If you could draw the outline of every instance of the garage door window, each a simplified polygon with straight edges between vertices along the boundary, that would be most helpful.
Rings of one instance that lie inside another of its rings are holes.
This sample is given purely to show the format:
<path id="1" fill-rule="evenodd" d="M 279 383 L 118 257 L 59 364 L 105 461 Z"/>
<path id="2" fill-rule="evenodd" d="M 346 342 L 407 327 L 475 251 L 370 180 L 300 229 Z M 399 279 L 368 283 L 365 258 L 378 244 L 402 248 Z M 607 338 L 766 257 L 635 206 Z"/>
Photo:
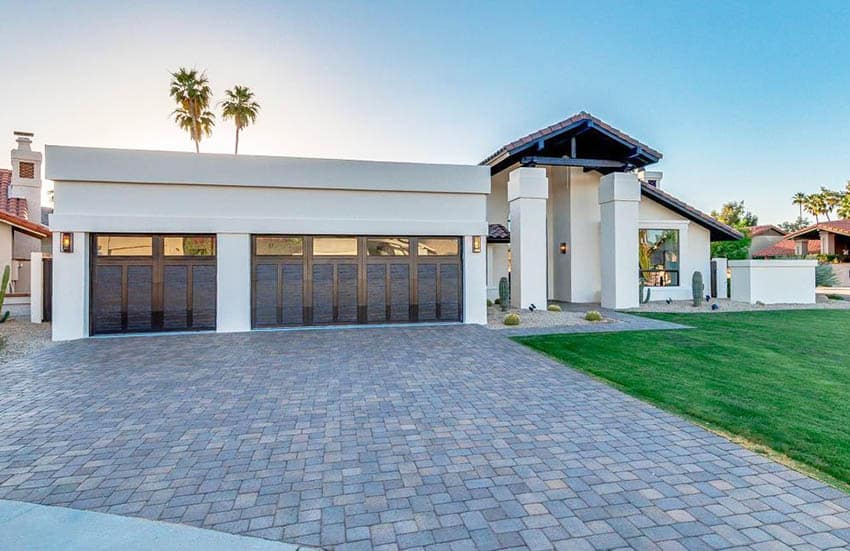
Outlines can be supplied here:
<path id="1" fill-rule="evenodd" d="M 405 238 L 400 238 L 389 237 L 385 238 L 367 238 L 367 251 L 369 256 L 409 256 L 409 239 Z"/>
<path id="2" fill-rule="evenodd" d="M 256 255 L 261 256 L 299 256 L 303 255 L 303 238 L 299 237 L 258 237 L 255 238 L 255 247 Z"/>
<path id="3" fill-rule="evenodd" d="M 168 236 L 163 239 L 164 256 L 215 256 L 215 239 L 211 236 Z"/>
<path id="4" fill-rule="evenodd" d="M 418 252 L 419 256 L 457 256 L 459 251 L 458 244 L 458 239 L 454 238 L 420 238 L 418 242 Z"/>
<path id="5" fill-rule="evenodd" d="M 358 252 L 358 245 L 356 237 L 315 237 L 313 240 L 313 256 L 357 256 Z"/>
<path id="6" fill-rule="evenodd" d="M 152 256 L 153 252 L 153 238 L 149 236 L 100 235 L 96 237 L 96 256 L 105 257 Z"/>

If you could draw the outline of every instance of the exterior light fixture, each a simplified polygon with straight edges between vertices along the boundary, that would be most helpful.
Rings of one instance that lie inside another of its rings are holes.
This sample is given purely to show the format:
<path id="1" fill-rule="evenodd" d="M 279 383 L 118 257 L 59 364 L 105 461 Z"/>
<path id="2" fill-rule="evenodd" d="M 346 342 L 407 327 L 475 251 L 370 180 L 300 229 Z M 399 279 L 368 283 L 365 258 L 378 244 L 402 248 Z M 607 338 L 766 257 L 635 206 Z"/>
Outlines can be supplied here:
<path id="1" fill-rule="evenodd" d="M 73 233 L 67 232 L 62 232 L 61 235 L 61 251 L 64 253 L 73 253 Z"/>
<path id="2" fill-rule="evenodd" d="M 481 237 L 480 235 L 476 235 L 472 237 L 472 247 L 473 253 L 480 253 L 481 251 Z"/>
<path id="3" fill-rule="evenodd" d="M 568 250 L 568 247 L 566 242 L 561 242 L 559 248 L 560 253 L 562 254 L 566 254 Z"/>

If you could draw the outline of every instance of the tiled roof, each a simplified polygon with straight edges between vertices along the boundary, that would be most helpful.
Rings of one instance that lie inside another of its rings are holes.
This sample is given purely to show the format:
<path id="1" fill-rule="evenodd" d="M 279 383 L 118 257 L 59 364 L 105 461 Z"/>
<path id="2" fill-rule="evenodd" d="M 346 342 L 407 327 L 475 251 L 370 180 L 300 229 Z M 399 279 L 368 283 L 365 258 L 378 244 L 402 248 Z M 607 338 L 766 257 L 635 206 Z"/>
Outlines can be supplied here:
<path id="1" fill-rule="evenodd" d="M 750 232 L 750 236 L 754 237 L 765 234 L 771 231 L 775 231 L 781 235 L 785 235 L 788 233 L 775 225 L 758 225 L 756 226 L 752 226 L 748 228 Z"/>
<path id="2" fill-rule="evenodd" d="M 761 258 L 780 257 L 796 256 L 796 245 L 794 240 L 786 238 L 770 246 L 753 253 L 753 257 Z M 815 255 L 820 254 L 820 240 L 808 240 L 808 254 Z"/>
<path id="3" fill-rule="evenodd" d="M 850 236 L 850 218 L 830 221 L 822 222 L 807 227 L 792 233 L 787 236 L 789 238 L 800 237 L 813 232 L 817 232 L 821 230 L 842 235 Z M 812 234 L 808 237 L 814 237 Z"/>
<path id="4" fill-rule="evenodd" d="M 548 135 L 581 121 L 588 121 L 625 141 L 635 145 L 647 152 L 660 159 L 663 155 L 658 151 L 642 143 L 625 133 L 615 128 L 594 116 L 583 111 L 559 122 L 527 135 L 503 146 L 490 155 L 479 164 L 486 165 L 504 153 L 509 152 L 517 148 L 528 144 Z"/>
<path id="5" fill-rule="evenodd" d="M 487 237 L 488 242 L 510 242 L 510 233 L 504 225 L 500 224 L 489 224 L 488 239 Z"/>
<path id="6" fill-rule="evenodd" d="M 674 211 L 708 229 L 711 233 L 711 241 L 730 240 L 736 240 L 740 239 L 744 236 L 735 229 L 719 221 L 673 196 L 648 183 L 641 182 L 641 194 Z"/>
<path id="7" fill-rule="evenodd" d="M 26 200 L 21 198 L 9 198 L 9 190 L 11 183 L 12 171 L 7 169 L 0 169 L 0 212 L 5 212 L 24 219 L 28 219 L 28 210 Z"/>
<path id="8" fill-rule="evenodd" d="M 41 239 L 49 237 L 50 233 L 50 229 L 46 226 L 39 224 L 33 222 L 4 211 L 0 211 L 0 223 L 4 223 L 12 226 L 12 227 L 25 234 Z"/>

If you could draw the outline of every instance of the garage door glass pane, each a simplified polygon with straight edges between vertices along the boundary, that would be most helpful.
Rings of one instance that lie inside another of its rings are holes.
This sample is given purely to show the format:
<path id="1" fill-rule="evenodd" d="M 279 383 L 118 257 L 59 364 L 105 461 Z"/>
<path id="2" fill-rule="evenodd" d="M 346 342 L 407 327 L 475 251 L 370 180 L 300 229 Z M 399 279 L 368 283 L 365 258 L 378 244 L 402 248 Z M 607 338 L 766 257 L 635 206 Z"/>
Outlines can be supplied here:
<path id="1" fill-rule="evenodd" d="M 418 267 L 418 294 L 419 320 L 436 320 L 436 315 L 437 289 L 436 264 L 420 264 Z"/>
<path id="2" fill-rule="evenodd" d="M 386 276 L 387 266 L 384 264 L 372 264 L 367 266 L 367 317 L 368 321 L 373 322 L 386 321 L 387 317 L 386 304 Z"/>
<path id="3" fill-rule="evenodd" d="M 94 331 L 104 333 L 122 331 L 122 266 L 95 266 L 94 305 Z"/>
<path id="4" fill-rule="evenodd" d="M 188 325 L 188 266 L 165 266 L 163 276 L 163 321 L 165 329 L 185 329 Z"/>
<path id="5" fill-rule="evenodd" d="M 153 254 L 152 237 L 148 236 L 117 236 L 99 235 L 96 239 L 97 256 L 150 256 Z"/>
<path id="6" fill-rule="evenodd" d="M 458 240 L 454 238 L 420 238 L 418 241 L 418 256 L 457 256 L 459 252 Z"/>
<path id="7" fill-rule="evenodd" d="M 212 265 L 197 265 L 192 267 L 193 280 L 192 289 L 192 315 L 193 319 L 192 326 L 193 329 L 214 329 L 216 321 L 216 266 Z"/>
<path id="8" fill-rule="evenodd" d="M 132 266 L 127 266 L 127 331 L 147 331 L 152 329 L 152 294 L 153 282 L 151 266 Z"/>
<path id="9" fill-rule="evenodd" d="M 459 320 L 460 314 L 460 309 L 458 299 L 460 286 L 459 277 L 459 269 L 457 265 L 451 264 L 444 264 L 440 266 L 440 319 L 444 321 L 455 321 Z"/>
<path id="10" fill-rule="evenodd" d="M 277 312 L 278 264 L 264 264 L 262 265 L 256 265 L 254 274 L 255 282 L 255 310 L 254 317 L 256 325 L 261 326 L 274 325 L 278 323 Z"/>
<path id="11" fill-rule="evenodd" d="M 357 237 L 313 237 L 313 254 L 317 256 L 355 256 L 358 254 Z"/>
<path id="12" fill-rule="evenodd" d="M 395 238 L 389 237 L 387 238 L 371 238 L 367 239 L 367 251 L 369 256 L 409 256 L 409 240 L 406 238 Z"/>
<path id="13" fill-rule="evenodd" d="M 410 269 L 409 265 L 403 264 L 391 264 L 390 269 L 390 321 L 410 321 L 410 313 L 409 309 L 410 295 Z"/>
<path id="14" fill-rule="evenodd" d="M 215 256 L 215 238 L 211 236 L 168 236 L 163 238 L 164 250 L 164 256 Z"/>
<path id="15" fill-rule="evenodd" d="M 255 237 L 255 245 L 256 255 L 261 256 L 299 256 L 303 255 L 303 239 L 300 237 Z"/>

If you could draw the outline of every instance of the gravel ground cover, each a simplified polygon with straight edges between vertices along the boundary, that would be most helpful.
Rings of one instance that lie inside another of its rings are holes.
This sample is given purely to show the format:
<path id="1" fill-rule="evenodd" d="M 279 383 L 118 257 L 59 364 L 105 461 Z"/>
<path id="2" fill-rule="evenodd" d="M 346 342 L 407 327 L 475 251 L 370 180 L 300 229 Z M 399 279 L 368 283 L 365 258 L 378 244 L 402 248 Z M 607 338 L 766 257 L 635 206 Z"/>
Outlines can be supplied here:
<path id="1" fill-rule="evenodd" d="M 546 310 L 537 310 L 533 311 L 510 308 L 506 311 L 502 311 L 499 306 L 488 307 L 488 328 L 493 329 L 509 329 L 517 327 L 504 325 L 503 320 L 508 313 L 515 313 L 519 315 L 521 320 L 520 326 L 524 328 L 537 328 L 604 324 L 616 321 L 603 316 L 602 321 L 591 322 L 584 319 L 585 311 L 568 311 L 554 312 Z"/>
<path id="2" fill-rule="evenodd" d="M 28 310 L 15 306 L 8 309 L 12 312 L 10 319 L 4 323 L 0 324 L 0 364 L 19 358 L 52 345 L 51 336 L 51 327 L 50 323 L 36 324 L 30 323 Z"/>
<path id="3" fill-rule="evenodd" d="M 702 301 L 698 307 L 694 307 L 690 300 L 673 301 L 669 304 L 664 301 L 652 302 L 645 304 L 641 304 L 639 308 L 626 310 L 624 311 L 637 313 L 645 312 L 687 313 L 704 312 L 714 313 L 727 312 L 785 310 L 826 309 L 850 309 L 850 300 L 831 300 L 824 295 L 818 294 L 816 304 L 781 304 L 757 305 L 741 302 L 735 302 L 728 299 L 712 299 L 708 302 Z M 715 303 L 720 307 L 716 310 L 712 310 L 711 305 Z"/>

